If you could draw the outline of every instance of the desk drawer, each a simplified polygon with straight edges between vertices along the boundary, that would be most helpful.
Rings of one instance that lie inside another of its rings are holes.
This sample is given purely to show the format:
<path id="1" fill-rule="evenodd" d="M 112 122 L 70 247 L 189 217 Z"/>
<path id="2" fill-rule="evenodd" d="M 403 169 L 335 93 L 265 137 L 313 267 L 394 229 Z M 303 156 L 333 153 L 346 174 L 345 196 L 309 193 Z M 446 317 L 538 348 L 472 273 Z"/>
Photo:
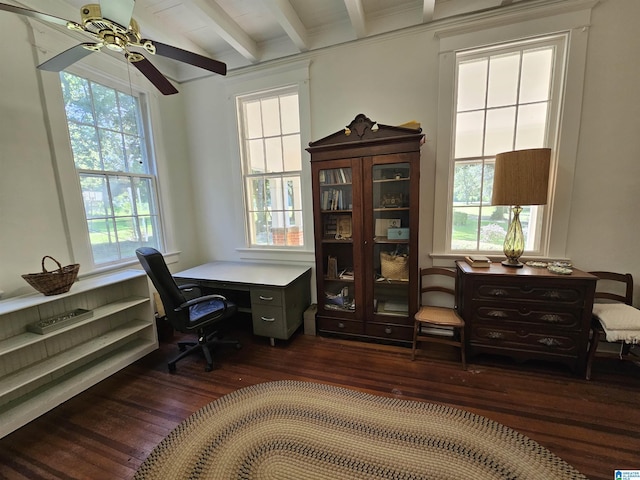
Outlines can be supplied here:
<path id="1" fill-rule="evenodd" d="M 283 309 L 279 306 L 257 306 L 254 304 L 252 311 L 253 334 L 263 336 L 274 338 L 287 338 L 286 331 L 286 324 Z"/>
<path id="2" fill-rule="evenodd" d="M 258 288 L 251 288 L 251 302 L 253 307 L 264 305 L 275 306 L 279 306 L 283 305 L 282 296 L 282 292 L 280 289 Z"/>

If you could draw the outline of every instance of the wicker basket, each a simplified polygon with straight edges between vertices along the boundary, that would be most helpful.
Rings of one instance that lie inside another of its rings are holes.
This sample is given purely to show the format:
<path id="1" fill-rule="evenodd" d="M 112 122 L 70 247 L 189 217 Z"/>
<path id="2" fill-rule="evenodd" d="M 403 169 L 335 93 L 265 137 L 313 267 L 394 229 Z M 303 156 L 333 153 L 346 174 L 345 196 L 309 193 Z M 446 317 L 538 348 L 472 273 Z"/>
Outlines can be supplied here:
<path id="1" fill-rule="evenodd" d="M 382 277 L 391 280 L 407 280 L 409 275 L 408 258 L 406 255 L 396 255 L 384 252 L 380 252 L 381 272 Z"/>
<path id="2" fill-rule="evenodd" d="M 34 273 L 22 275 L 22 278 L 34 288 L 40 292 L 47 296 L 68 292 L 77 277 L 80 265 L 78 264 L 69 265 L 64 267 L 56 260 L 50 256 L 44 256 L 41 263 L 42 269 L 42 273 Z M 47 271 L 44 264 L 47 258 L 53 260 L 58 266 L 58 270 Z"/>

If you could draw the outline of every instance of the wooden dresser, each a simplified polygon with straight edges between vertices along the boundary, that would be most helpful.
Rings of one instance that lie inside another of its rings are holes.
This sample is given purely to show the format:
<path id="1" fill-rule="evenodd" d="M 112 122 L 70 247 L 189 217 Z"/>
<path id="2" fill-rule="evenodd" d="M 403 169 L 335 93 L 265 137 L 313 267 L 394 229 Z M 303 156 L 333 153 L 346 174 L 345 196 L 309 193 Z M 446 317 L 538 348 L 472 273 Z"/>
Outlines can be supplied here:
<path id="1" fill-rule="evenodd" d="M 457 266 L 457 306 L 466 323 L 465 332 L 467 353 L 469 357 L 482 353 L 507 355 L 518 360 L 534 359 L 561 362 L 567 365 L 577 374 L 582 375 L 585 368 L 594 293 L 597 277 L 574 268 L 572 275 L 557 275 L 543 268 L 522 267 L 518 269 L 505 267 L 498 263 L 492 264 L 490 268 L 473 268 L 463 261 L 458 261 Z"/>

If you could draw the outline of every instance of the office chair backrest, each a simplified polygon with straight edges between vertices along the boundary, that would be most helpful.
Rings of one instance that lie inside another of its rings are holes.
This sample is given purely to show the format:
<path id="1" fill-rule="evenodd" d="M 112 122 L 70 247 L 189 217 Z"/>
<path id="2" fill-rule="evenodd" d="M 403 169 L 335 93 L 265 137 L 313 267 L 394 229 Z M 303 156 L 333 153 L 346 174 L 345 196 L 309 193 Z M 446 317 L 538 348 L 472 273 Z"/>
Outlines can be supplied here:
<path id="1" fill-rule="evenodd" d="M 186 300 L 171 274 L 161 253 L 154 248 L 146 247 L 141 247 L 136 250 L 136 254 L 143 268 L 151 280 L 159 294 L 169 321 L 176 327 L 181 324 L 186 324 L 188 321 L 188 310 L 182 310 L 182 313 L 175 312 L 175 308 L 183 304 Z"/>

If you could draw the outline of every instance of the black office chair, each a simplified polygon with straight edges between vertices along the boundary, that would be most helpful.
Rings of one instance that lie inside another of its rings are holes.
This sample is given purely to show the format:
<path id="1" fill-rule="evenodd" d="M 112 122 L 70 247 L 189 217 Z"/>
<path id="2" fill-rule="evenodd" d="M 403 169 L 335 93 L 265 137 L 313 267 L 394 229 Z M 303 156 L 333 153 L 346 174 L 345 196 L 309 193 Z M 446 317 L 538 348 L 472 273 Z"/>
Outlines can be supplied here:
<path id="1" fill-rule="evenodd" d="M 136 254 L 142 266 L 158 292 L 168 320 L 175 330 L 185 333 L 196 333 L 198 338 L 197 342 L 177 342 L 181 353 L 175 358 L 168 362 L 168 368 L 171 373 L 175 373 L 177 361 L 193 353 L 203 351 L 207 364 L 204 371 L 209 371 L 213 369 L 212 347 L 219 344 L 232 345 L 238 349 L 242 346 L 237 340 L 224 340 L 219 337 L 219 329 L 225 321 L 234 315 L 237 310 L 236 305 L 221 295 L 213 294 L 187 299 L 183 292 L 193 289 L 200 290 L 199 286 L 195 284 L 177 285 L 167 266 L 161 253 L 155 249 L 147 247 L 143 247 L 136 250 Z"/>

